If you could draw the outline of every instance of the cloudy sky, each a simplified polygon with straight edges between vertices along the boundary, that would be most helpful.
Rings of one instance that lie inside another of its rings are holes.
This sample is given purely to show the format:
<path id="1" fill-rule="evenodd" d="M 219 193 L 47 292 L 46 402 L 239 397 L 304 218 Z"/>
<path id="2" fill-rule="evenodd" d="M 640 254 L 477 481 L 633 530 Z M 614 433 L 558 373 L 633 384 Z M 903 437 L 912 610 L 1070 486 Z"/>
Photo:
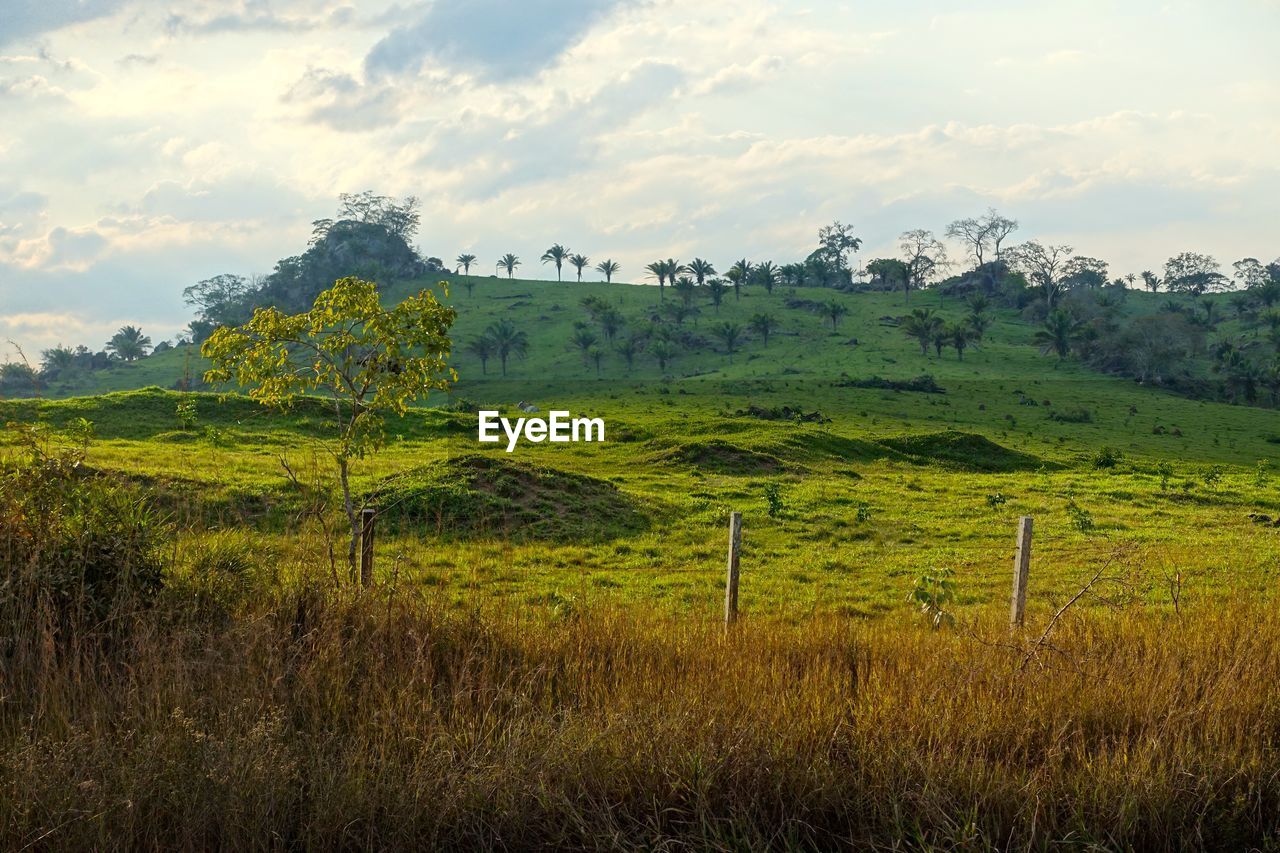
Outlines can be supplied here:
<path id="1" fill-rule="evenodd" d="M 365 190 L 423 198 L 422 251 L 448 259 L 472 251 L 486 273 L 503 251 L 523 256 L 523 274 L 555 277 L 535 260 L 551 242 L 622 263 L 624 279 L 658 256 L 792 260 L 809 252 L 818 226 L 837 218 L 855 224 L 867 258 L 894 252 L 898 233 L 997 208 L 1023 223 L 1018 236 L 1071 243 L 1081 252 L 1108 259 L 1116 273 L 1158 268 L 1174 251 L 1203 250 L 1223 260 L 1280 255 L 1280 0 L 1169 0 L 788 2 L 781 0 L 169 0 L 0 0 L 0 340 L 14 339 L 32 353 L 57 342 L 98 346 L 123 322 L 139 324 L 157 340 L 174 336 L 188 318 L 181 288 L 217 272 L 268 273 L 276 259 L 305 249 L 311 220 L 332 214 L 338 193 Z"/>

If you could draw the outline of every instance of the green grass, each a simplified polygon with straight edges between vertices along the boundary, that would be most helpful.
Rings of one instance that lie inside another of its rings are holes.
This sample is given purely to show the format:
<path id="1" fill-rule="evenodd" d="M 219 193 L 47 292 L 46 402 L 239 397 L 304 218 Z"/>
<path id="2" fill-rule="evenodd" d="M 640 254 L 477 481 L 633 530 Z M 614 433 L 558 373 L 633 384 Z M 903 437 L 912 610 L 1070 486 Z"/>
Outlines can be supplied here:
<path id="1" fill-rule="evenodd" d="M 981 349 L 930 357 L 879 317 L 901 312 L 900 296 L 857 294 L 837 335 L 816 316 L 754 290 L 721 311 L 737 323 L 761 309 L 780 315 L 784 334 L 728 357 L 710 346 L 681 356 L 664 377 L 643 353 L 632 372 L 611 355 L 601 376 L 565 346 L 583 294 L 602 295 L 635 319 L 657 304 L 656 288 L 481 280 L 472 298 L 457 290 L 459 343 L 506 315 L 530 332 L 531 352 L 501 377 L 459 354 L 456 397 L 513 411 L 517 399 L 606 419 L 604 444 L 520 445 L 514 454 L 476 440 L 476 418 L 436 399 L 389 424 L 389 446 L 355 465 L 356 489 L 383 505 L 373 592 L 333 591 L 346 546 L 325 439 L 331 409 L 315 398 L 279 414 L 238 395 L 132 390 L 66 399 L 0 402 L 5 457 L 21 452 L 25 424 L 94 425 L 86 466 L 142 488 L 174 524 L 159 606 L 108 623 L 129 626 L 126 641 L 99 642 L 95 623 L 82 636 L 18 601 L 0 708 L 1 839 L 15 848 L 41 838 L 68 846 L 239 847 L 273 837 L 293 846 L 584 847 L 827 847 L 910 838 L 909 847 L 1040 848 L 1057 841 L 1141 849 L 1242 848 L 1275 834 L 1275 581 L 1280 559 L 1280 497 L 1275 412 L 1184 399 L 1038 355 L 1027 325 L 1003 313 Z M 1036 518 L 1027 630 L 1012 637 L 1005 624 L 1018 516 Z M 720 628 L 729 511 L 745 513 L 740 625 Z M 951 569 L 954 625 L 934 632 L 909 597 L 920 576 Z M 173 384 L 185 356 L 172 352 L 103 378 Z M 1105 566 L 1103 578 L 1038 648 L 1033 642 L 1058 609 Z M 946 393 L 859 387 L 849 380 L 907 380 L 930 373 Z M 813 423 L 774 418 L 782 407 L 823 416 Z M 194 401 L 197 422 L 183 429 L 178 402 Z"/>
<path id="2" fill-rule="evenodd" d="M 744 609 L 789 618 L 820 612 L 868 616 L 903 613 L 913 579 L 936 568 L 954 568 L 962 608 L 999 604 L 1005 594 L 1016 516 L 1032 514 L 1037 522 L 1033 607 L 1050 607 L 1116 547 L 1127 546 L 1138 589 L 1152 602 L 1166 598 L 1167 574 L 1178 572 L 1193 594 L 1267 589 L 1280 547 L 1280 534 L 1248 518 L 1280 509 L 1275 480 L 1255 473 L 1259 462 L 1276 457 L 1274 412 L 1189 400 L 1044 356 L 1030 343 L 1032 329 L 1010 312 L 999 312 L 985 343 L 958 360 L 952 351 L 922 357 L 916 344 L 879 319 L 903 312 L 902 295 L 745 291 L 687 327 L 702 336 L 716 319 L 743 322 L 759 310 L 777 314 L 782 325 L 767 347 L 751 340 L 731 360 L 711 343 L 681 355 L 664 376 L 644 352 L 631 370 L 611 354 L 600 377 L 567 343 L 583 297 L 596 296 L 616 305 L 634 327 L 659 306 L 656 287 L 479 279 L 472 295 L 454 283 L 457 398 L 510 410 L 518 399 L 606 418 L 605 444 L 520 446 L 514 454 L 475 441 L 475 415 L 418 409 L 391 423 L 388 449 L 356 466 L 357 487 L 365 492 L 414 470 L 436 483 L 456 479 L 458 459 L 475 459 L 492 469 L 466 503 L 489 520 L 479 525 L 457 510 L 386 529 L 381 564 L 441 588 L 536 602 L 560 593 L 679 611 L 714 609 L 719 594 L 725 519 L 731 508 L 746 514 Z M 250 524 L 279 539 L 283 549 L 323 551 L 316 542 L 293 534 L 319 499 L 332 509 L 330 463 L 323 444 L 329 409 L 316 399 L 279 415 L 237 395 L 196 394 L 197 424 L 182 430 L 173 393 L 152 389 L 60 400 L 2 403 L 4 420 L 93 421 L 97 437 L 89 463 L 143 484 L 187 527 Z M 502 316 L 513 318 L 531 337 L 530 355 L 486 376 L 461 345 Z M 590 496 L 548 488 L 526 501 L 494 485 L 527 477 L 526 463 L 552 477 L 591 478 Z M 186 355 L 175 350 L 103 377 L 113 383 L 131 376 L 168 385 L 182 375 Z M 788 299 L 820 296 L 845 300 L 851 309 L 837 333 L 811 311 L 785 307 Z M 851 387 L 850 379 L 906 380 L 930 373 L 945 394 Z M 826 424 L 765 420 L 744 412 L 785 406 L 822 414 Z M 765 487 L 777 485 L 786 508 L 776 519 L 766 515 Z M 1133 293 L 1128 311 L 1150 310 L 1163 298 Z M 1091 462 L 1106 447 L 1120 456 L 1115 468 L 1095 468 Z M 1207 485 L 1203 475 L 1217 464 L 1227 472 L 1220 483 Z M 1073 507 L 1092 515 L 1094 527 L 1081 531 Z M 394 287 L 389 299 L 405 294 L 417 284 Z M 959 315 L 961 305 L 943 304 L 941 312 Z"/>

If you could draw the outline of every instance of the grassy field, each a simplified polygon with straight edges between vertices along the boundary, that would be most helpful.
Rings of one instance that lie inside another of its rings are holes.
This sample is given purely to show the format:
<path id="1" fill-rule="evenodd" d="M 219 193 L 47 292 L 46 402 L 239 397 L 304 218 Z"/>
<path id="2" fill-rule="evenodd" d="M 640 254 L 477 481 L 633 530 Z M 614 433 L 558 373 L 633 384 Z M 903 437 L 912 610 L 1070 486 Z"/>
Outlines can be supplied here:
<path id="1" fill-rule="evenodd" d="M 999 313 L 981 348 L 928 356 L 883 318 L 903 313 L 902 295 L 748 291 L 685 325 L 706 340 L 661 371 L 645 352 L 630 369 L 612 352 L 599 370 L 568 344 L 584 295 L 608 300 L 636 327 L 658 304 L 657 288 L 478 279 L 473 293 L 454 285 L 459 345 L 504 316 L 528 331 L 531 352 L 502 375 L 459 350 L 457 391 L 392 423 L 389 448 L 356 465 L 357 488 L 382 506 L 374 593 L 333 592 L 344 543 L 324 441 L 328 409 L 312 399 L 281 415 L 239 396 L 140 389 L 67 399 L 0 402 L 9 457 L 18 458 L 33 422 L 64 432 L 86 418 L 94 429 L 83 465 L 147 496 L 169 521 L 164 612 L 138 615 L 124 653 L 70 655 L 15 640 L 5 667 L 5 843 L 204 847 L 278 837 L 280 845 L 589 846 L 827 847 L 850 844 L 1038 849 L 1052 842 L 1157 849 L 1249 845 L 1275 835 L 1280 796 L 1274 741 L 1279 707 L 1273 589 L 1280 556 L 1279 424 L 1275 411 L 1188 400 L 1041 355 L 1014 314 Z M 606 419 L 604 444 L 520 446 L 513 455 L 475 441 L 476 417 L 459 401 L 510 410 L 518 399 Z M 1016 518 L 1036 518 L 1028 628 L 1011 637 L 1006 624 Z M 718 628 L 729 511 L 745 513 L 741 623 L 733 634 Z M 102 377 L 102 391 L 174 384 L 187 356 L 172 351 Z M 742 322 L 764 310 L 781 320 L 767 347 L 751 339 L 730 360 L 706 332 L 717 321 Z M 948 619 L 935 631 L 912 596 L 925 576 L 949 578 Z M 855 381 L 908 379 L 932 375 L 937 392 L 858 387 Z M 788 299 L 847 301 L 839 328 Z M 773 416 L 783 407 L 821 415 L 810 422 Z M 1054 614 L 1097 575 L 1097 582 L 1055 622 Z M 179 421 L 179 401 L 195 401 L 195 423 Z M 57 631 L 34 616 L 29 636 Z M 1126 310 L 1150 310 L 1141 293 Z"/>

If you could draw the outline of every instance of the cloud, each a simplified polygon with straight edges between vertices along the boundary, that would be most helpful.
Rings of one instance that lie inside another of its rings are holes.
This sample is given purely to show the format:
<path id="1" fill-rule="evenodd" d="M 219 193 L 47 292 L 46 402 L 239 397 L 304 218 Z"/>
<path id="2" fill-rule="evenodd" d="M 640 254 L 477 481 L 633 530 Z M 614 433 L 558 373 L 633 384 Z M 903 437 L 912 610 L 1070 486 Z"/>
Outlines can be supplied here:
<path id="1" fill-rule="evenodd" d="M 735 64 L 720 69 L 697 86 L 694 90 L 695 95 L 724 94 L 742 92 L 760 83 L 777 74 L 786 65 L 781 57 L 774 55 L 761 55 L 747 65 Z"/>
<path id="2" fill-rule="evenodd" d="M 354 21 L 354 8 L 349 5 L 340 5 L 318 11 L 305 6 L 300 10 L 282 13 L 272 8 L 269 0 L 238 0 L 229 11 L 224 3 L 194 12 L 173 12 L 165 19 L 164 28 L 169 35 L 186 35 L 207 36 L 248 33 L 277 33 L 284 34 L 308 32 L 325 27 L 340 27 Z"/>
<path id="3" fill-rule="evenodd" d="M 124 5 L 124 0 L 5 0 L 0 5 L 0 46 L 37 37 L 73 24 L 88 21 L 111 14 Z"/>
<path id="4" fill-rule="evenodd" d="M 426 169 L 449 163 L 451 176 L 458 189 L 471 198 L 496 195 L 525 184 L 555 181 L 591 166 L 609 137 L 630 123 L 639 121 L 655 106 L 668 102 L 685 80 L 685 73 L 669 63 L 642 62 L 589 95 L 577 100 L 558 98 L 538 112 L 510 118 L 501 115 L 469 116 L 456 123 L 440 128 L 429 142 L 429 149 L 419 162 Z"/>
<path id="5" fill-rule="evenodd" d="M 284 103 L 303 107 L 303 120 L 312 124 L 320 124 L 339 131 L 364 131 L 396 124 L 400 120 L 403 94 L 394 87 L 383 84 L 366 85 L 349 74 L 322 68 L 311 68 L 281 97 Z"/>
<path id="6" fill-rule="evenodd" d="M 396 27 L 370 50 L 365 59 L 365 69 L 372 78 L 417 74 L 429 58 L 486 80 L 503 81 L 532 77 L 555 64 L 561 55 L 580 41 L 594 25 L 619 8 L 632 4 L 630 0 L 457 0 L 435 0 L 425 7 L 416 22 Z"/>

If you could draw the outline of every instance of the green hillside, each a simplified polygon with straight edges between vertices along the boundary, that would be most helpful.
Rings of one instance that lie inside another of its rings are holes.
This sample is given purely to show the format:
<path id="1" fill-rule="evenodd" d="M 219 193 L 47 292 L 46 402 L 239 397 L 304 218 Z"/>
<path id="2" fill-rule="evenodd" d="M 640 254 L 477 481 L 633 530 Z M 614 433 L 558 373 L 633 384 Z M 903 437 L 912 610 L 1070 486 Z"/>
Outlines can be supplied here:
<path id="1" fill-rule="evenodd" d="M 1038 567 L 1033 608 L 1047 607 L 1115 548 L 1127 549 L 1141 594 L 1156 604 L 1167 598 L 1162 573 L 1173 565 L 1199 590 L 1217 595 L 1265 587 L 1280 550 L 1280 532 L 1261 521 L 1280 514 L 1272 469 L 1280 429 L 1272 410 L 1190 400 L 1041 354 L 1028 323 L 999 310 L 980 347 L 927 354 L 885 319 L 903 314 L 902 295 L 821 293 L 851 309 L 833 333 L 829 320 L 796 302 L 812 292 L 749 289 L 683 324 L 692 336 L 664 374 L 646 351 L 631 366 L 609 349 L 598 367 L 569 343 L 588 296 L 618 307 L 629 329 L 639 328 L 660 303 L 657 287 L 477 278 L 473 293 L 454 285 L 457 391 L 390 425 L 392 447 L 356 467 L 358 489 L 403 510 L 386 536 L 398 570 L 438 591 L 541 602 L 602 599 L 713 613 L 721 581 L 724 519 L 731 508 L 747 513 L 749 577 L 743 606 L 770 613 L 902 611 L 915 578 L 936 568 L 954 568 L 963 606 L 997 606 L 1006 594 L 1009 552 L 1017 515 L 1036 516 Z M 318 403 L 281 416 L 238 396 L 196 394 L 197 423 L 184 430 L 176 414 L 177 393 L 153 390 L 60 400 L 4 403 L 4 419 L 66 425 L 81 417 L 95 424 L 91 464 L 145 487 L 199 539 L 209 524 L 250 525 L 302 573 L 321 560 L 315 538 L 286 536 L 306 514 L 299 479 L 328 494 L 333 480 L 321 444 L 329 411 Z M 521 445 L 513 455 L 476 441 L 476 404 L 511 411 L 518 400 L 606 419 L 605 444 Z M 493 358 L 485 375 L 465 344 L 504 317 L 528 332 L 529 356 L 511 361 L 506 379 Z M 103 390 L 144 382 L 168 387 L 183 375 L 185 354 L 175 350 L 104 375 Z M 748 337 L 731 359 L 708 333 L 718 321 L 744 324 L 759 311 L 775 314 L 780 324 L 767 345 Z M 1135 293 L 1127 310 L 1141 311 L 1154 298 Z M 959 302 L 940 306 L 942 315 L 960 315 Z M 387 296 L 397 298 L 417 285 L 402 285 Z"/>

